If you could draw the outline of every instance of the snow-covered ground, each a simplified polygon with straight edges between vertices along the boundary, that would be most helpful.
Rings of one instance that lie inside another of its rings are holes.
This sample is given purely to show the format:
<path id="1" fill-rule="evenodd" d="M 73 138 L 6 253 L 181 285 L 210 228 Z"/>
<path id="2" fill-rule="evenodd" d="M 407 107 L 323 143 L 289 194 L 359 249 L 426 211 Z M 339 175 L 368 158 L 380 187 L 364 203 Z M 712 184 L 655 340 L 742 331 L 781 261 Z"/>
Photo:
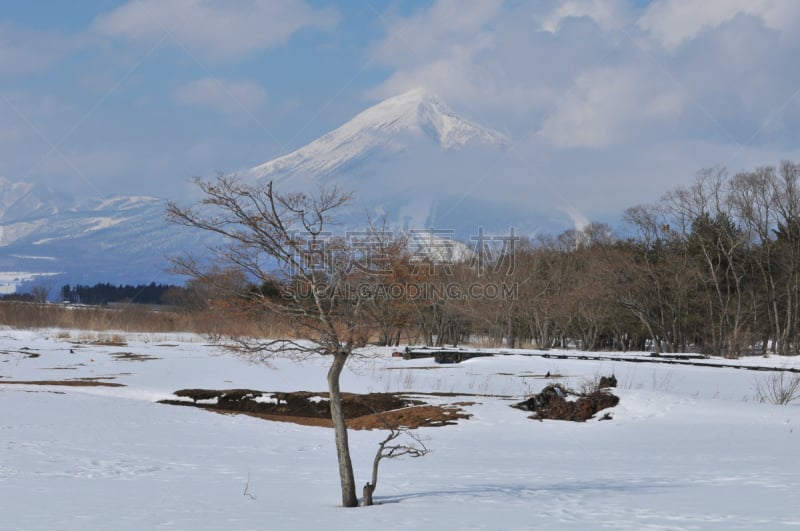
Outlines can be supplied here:
<path id="1" fill-rule="evenodd" d="M 374 507 L 345 510 L 337 506 L 340 497 L 331 430 L 156 404 L 180 388 L 253 388 L 267 391 L 324 390 L 325 360 L 275 360 L 271 367 L 250 364 L 208 345 L 202 337 L 187 335 L 126 335 L 127 346 L 72 344 L 93 339 L 91 332 L 49 330 L 34 332 L 0 329 L 0 380 L 61 380 L 73 378 L 109 378 L 125 387 L 0 386 L 0 529 L 458 529 L 634 529 L 800 529 L 800 404 L 779 407 L 754 401 L 756 380 L 768 377 L 770 372 L 610 361 L 562 360 L 520 355 L 480 358 L 441 367 L 428 360 L 407 361 L 391 357 L 389 349 L 371 349 L 343 375 L 343 390 L 356 392 L 397 391 L 453 393 L 478 396 L 434 398 L 444 402 L 475 401 L 465 409 L 474 416 L 453 426 L 418 430 L 433 453 L 419 459 L 383 461 Z M 612 410 L 613 421 L 578 423 L 532 420 L 509 404 L 543 388 L 547 371 L 572 387 L 598 375 L 616 374 L 622 403 Z M 352 431 L 351 445 L 358 482 L 365 484 L 381 432 Z M 751 360 L 761 365 L 800 366 L 799 359 L 771 357 Z M 137 362 L 114 356 L 123 352 L 159 358 Z"/>

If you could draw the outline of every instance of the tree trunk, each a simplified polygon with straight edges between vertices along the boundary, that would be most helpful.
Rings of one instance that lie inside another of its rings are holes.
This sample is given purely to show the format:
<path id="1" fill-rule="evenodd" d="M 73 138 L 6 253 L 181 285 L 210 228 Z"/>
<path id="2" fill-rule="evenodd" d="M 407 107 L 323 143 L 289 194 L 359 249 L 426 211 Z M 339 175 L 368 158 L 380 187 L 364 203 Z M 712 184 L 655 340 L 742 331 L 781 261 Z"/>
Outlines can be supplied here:
<path id="1" fill-rule="evenodd" d="M 363 489 L 363 506 L 373 506 L 373 497 L 372 495 L 375 487 L 370 483 L 366 483 Z"/>
<path id="2" fill-rule="evenodd" d="M 380 461 L 383 457 L 383 453 L 384 445 L 391 439 L 387 438 L 380 446 L 374 458 L 372 471 L 371 482 L 366 483 L 363 489 L 363 506 L 369 506 L 373 505 L 373 494 L 376 488 L 378 480 L 378 470 Z M 391 434 L 395 434 L 394 430 Z"/>
<path id="3" fill-rule="evenodd" d="M 348 356 L 347 352 L 338 352 L 333 355 L 333 360 L 328 373 L 328 381 L 330 400 L 331 419 L 333 423 L 338 461 L 342 494 L 342 506 L 347 507 L 358 507 L 358 502 L 352 464 L 350 456 L 348 441 L 348 434 L 342 402 L 339 379 Z"/>

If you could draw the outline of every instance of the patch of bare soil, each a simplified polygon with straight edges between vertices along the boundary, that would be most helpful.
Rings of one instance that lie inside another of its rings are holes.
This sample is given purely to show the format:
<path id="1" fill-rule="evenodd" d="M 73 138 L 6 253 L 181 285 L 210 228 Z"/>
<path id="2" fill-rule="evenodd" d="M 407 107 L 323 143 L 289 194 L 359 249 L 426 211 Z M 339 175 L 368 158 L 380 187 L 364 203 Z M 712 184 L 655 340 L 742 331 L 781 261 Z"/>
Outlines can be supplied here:
<path id="1" fill-rule="evenodd" d="M 592 418 L 601 410 L 616 406 L 620 399 L 605 388 L 599 388 L 587 394 L 578 395 L 560 384 L 551 384 L 544 388 L 540 393 L 533 396 L 524 401 L 512 406 L 521 409 L 533 412 L 530 418 L 538 420 L 550 419 L 583 422 Z M 607 413 L 600 420 L 608 420 L 612 417 Z M 569 396 L 578 396 L 573 401 Z"/>
<path id="2" fill-rule="evenodd" d="M 22 385 L 73 386 L 78 387 L 124 387 L 124 384 L 102 381 L 102 379 L 92 378 L 83 378 L 81 379 L 59 380 L 30 380 L 26 381 L 20 380 L 0 380 L 0 385 L 9 385 L 13 384 Z"/>
<path id="3" fill-rule="evenodd" d="M 127 346 L 127 342 L 116 340 L 95 340 L 97 341 L 92 341 L 87 344 L 97 346 L 126 347 Z"/>
<path id="4" fill-rule="evenodd" d="M 328 393 L 316 393 L 304 391 L 267 393 L 248 389 L 215 390 L 199 389 L 185 389 L 174 392 L 175 396 L 191 398 L 193 402 L 182 400 L 161 400 L 166 404 L 197 407 L 220 413 L 249 415 L 268 420 L 290 422 L 303 425 L 331 427 Z M 470 418 L 458 405 L 431 405 L 399 394 L 387 393 L 375 393 L 365 395 L 342 393 L 343 405 L 348 427 L 352 429 L 383 429 L 389 427 L 406 427 L 411 429 L 426 426 L 441 426 L 455 424 L 457 420 Z M 214 399 L 217 403 L 197 403 Z"/>
<path id="5" fill-rule="evenodd" d="M 112 357 L 117 360 L 126 361 L 138 361 L 157 360 L 162 358 L 154 356 L 143 354 L 138 354 L 131 352 L 112 353 Z"/>
<path id="6" fill-rule="evenodd" d="M 22 356 L 29 358 L 37 358 L 41 355 L 37 353 L 26 347 L 22 347 L 19 351 L 0 351 L 0 354 Z"/>

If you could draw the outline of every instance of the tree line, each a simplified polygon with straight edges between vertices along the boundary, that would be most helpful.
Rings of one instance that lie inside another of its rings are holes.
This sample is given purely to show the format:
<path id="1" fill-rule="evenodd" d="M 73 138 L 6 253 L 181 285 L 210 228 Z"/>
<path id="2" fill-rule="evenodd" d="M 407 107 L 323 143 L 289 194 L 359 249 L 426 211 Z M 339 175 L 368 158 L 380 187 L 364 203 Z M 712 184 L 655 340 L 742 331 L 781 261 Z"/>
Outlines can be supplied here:
<path id="1" fill-rule="evenodd" d="M 785 161 L 781 165 L 732 174 L 723 168 L 702 169 L 691 186 L 674 189 L 653 203 L 627 209 L 621 231 L 597 222 L 553 236 L 520 239 L 486 254 L 471 241 L 465 257 L 445 258 L 418 253 L 408 235 L 376 231 L 356 246 L 326 241 L 328 256 L 304 257 L 317 260 L 347 260 L 322 282 L 321 298 L 340 310 L 357 303 L 359 319 L 369 321 L 379 343 L 393 345 L 403 342 L 443 345 L 472 341 L 512 347 L 531 346 L 544 349 L 567 346 L 589 350 L 652 350 L 658 352 L 694 352 L 731 357 L 759 353 L 798 354 L 800 342 L 800 165 Z M 216 276 L 235 286 L 229 290 L 260 301 L 277 296 L 294 298 L 298 304 L 318 304 L 320 299 L 299 292 L 292 273 L 270 277 L 260 288 L 229 272 Z M 196 277 L 181 297 L 207 302 L 214 298 L 207 283 Z"/>
<path id="2" fill-rule="evenodd" d="M 626 211 L 624 233 L 615 235 L 607 225 L 597 224 L 522 243 L 515 251 L 513 273 L 504 281 L 516 283 L 518 289 L 513 300 L 489 301 L 476 299 L 450 306 L 442 300 L 418 314 L 423 329 L 431 318 L 451 343 L 456 337 L 447 337 L 445 323 L 459 332 L 460 339 L 484 335 L 513 347 L 524 341 L 542 349 L 571 343 L 583 349 L 652 349 L 658 352 L 698 351 L 705 354 L 735 357 L 750 353 L 798 354 L 800 343 L 800 165 L 785 161 L 778 167 L 765 167 L 732 175 L 722 168 L 701 170 L 692 186 L 672 190 L 654 203 L 632 207 Z"/>
<path id="3" fill-rule="evenodd" d="M 117 302 L 127 302 L 143 304 L 162 304 L 166 302 L 165 294 L 175 291 L 182 291 L 180 287 L 152 282 L 150 284 L 128 285 L 115 285 L 108 283 L 98 283 L 91 286 L 79 284 L 75 285 L 65 284 L 60 291 L 61 300 L 65 302 L 93 305 L 104 305 Z"/>

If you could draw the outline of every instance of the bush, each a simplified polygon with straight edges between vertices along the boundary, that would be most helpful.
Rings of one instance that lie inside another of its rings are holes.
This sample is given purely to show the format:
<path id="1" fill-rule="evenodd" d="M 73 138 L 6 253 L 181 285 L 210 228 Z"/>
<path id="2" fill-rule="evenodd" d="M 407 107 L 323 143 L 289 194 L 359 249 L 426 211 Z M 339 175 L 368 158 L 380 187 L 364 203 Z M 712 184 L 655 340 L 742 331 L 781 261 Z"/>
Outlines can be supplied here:
<path id="1" fill-rule="evenodd" d="M 789 374 L 783 371 L 780 371 L 755 381 L 756 397 L 757 402 L 768 403 L 775 405 L 786 405 L 799 398 L 800 398 L 800 374 Z"/>

